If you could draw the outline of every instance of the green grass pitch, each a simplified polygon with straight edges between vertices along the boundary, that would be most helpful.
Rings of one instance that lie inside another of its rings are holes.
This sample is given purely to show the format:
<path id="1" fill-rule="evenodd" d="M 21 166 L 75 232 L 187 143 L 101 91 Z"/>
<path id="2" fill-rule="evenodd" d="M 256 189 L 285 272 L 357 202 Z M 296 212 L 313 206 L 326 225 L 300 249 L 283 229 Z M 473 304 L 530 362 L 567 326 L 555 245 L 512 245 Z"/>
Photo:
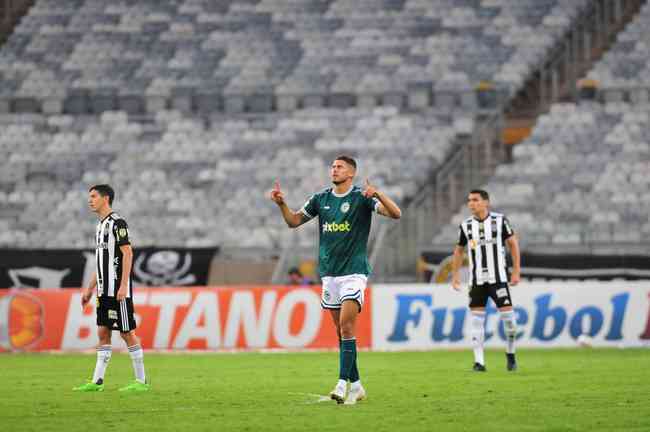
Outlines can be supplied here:
<path id="1" fill-rule="evenodd" d="M 575 349 L 571 350 L 520 350 L 518 357 L 520 370 L 514 374 L 506 372 L 503 351 L 489 351 L 486 358 L 488 370 L 485 374 L 469 372 L 472 362 L 471 351 L 390 353 L 360 353 L 360 372 L 369 397 L 355 406 L 336 405 L 333 401 L 318 402 L 318 395 L 326 395 L 337 381 L 338 353 L 228 354 L 145 354 L 145 364 L 154 389 L 148 393 L 122 395 L 116 390 L 133 378 L 128 354 L 115 352 L 106 374 L 106 390 L 102 393 L 77 393 L 70 390 L 91 376 L 95 361 L 94 355 L 22 354 L 0 354 L 0 424 L 3 431 L 184 431 L 403 431 L 645 431 L 650 430 L 650 349 Z"/>

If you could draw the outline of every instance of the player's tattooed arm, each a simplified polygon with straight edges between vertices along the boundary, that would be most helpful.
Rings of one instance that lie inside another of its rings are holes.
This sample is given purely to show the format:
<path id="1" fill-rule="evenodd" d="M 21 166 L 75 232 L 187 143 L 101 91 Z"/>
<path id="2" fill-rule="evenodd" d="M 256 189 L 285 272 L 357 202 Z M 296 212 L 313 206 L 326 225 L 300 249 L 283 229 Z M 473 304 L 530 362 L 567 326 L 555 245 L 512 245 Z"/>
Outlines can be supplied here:
<path id="1" fill-rule="evenodd" d="M 377 213 L 383 216 L 395 219 L 401 219 L 401 210 L 395 202 L 382 192 L 380 191 L 366 179 L 365 182 L 365 188 L 363 194 L 368 198 L 374 198 L 379 201 L 377 208 Z"/>
<path id="2" fill-rule="evenodd" d="M 285 202 L 284 195 L 280 188 L 279 182 L 276 181 L 273 189 L 270 194 L 270 199 L 277 204 L 287 225 L 291 228 L 297 228 L 311 219 L 301 211 L 295 212 L 290 209 Z"/>
<path id="3" fill-rule="evenodd" d="M 306 215 L 301 211 L 295 212 L 290 209 L 285 204 L 280 206 L 281 211 L 284 219 L 287 224 L 290 228 L 297 228 L 312 219 Z"/>
<path id="4" fill-rule="evenodd" d="M 295 227 L 302 225 L 312 219 L 300 211 L 299 213 L 298 211 L 298 215 L 300 219 L 299 224 Z"/>

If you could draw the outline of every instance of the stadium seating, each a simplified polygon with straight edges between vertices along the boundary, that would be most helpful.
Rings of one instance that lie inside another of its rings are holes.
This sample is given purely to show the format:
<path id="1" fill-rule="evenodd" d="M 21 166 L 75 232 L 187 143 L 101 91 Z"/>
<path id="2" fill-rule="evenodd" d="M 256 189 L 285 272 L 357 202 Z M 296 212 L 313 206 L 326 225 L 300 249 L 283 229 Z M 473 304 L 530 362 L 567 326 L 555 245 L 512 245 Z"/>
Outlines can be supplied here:
<path id="1" fill-rule="evenodd" d="M 0 230 L 0 246 L 33 247 L 90 247 L 95 222 L 86 209 L 87 186 L 108 181 L 118 190 L 115 208 L 127 218 L 139 245 L 194 246 L 221 244 L 226 245 L 275 247 L 288 232 L 272 203 L 263 196 L 278 178 L 287 192 L 287 200 L 296 209 L 319 187 L 328 185 L 328 166 L 334 156 L 342 151 L 361 156 L 360 179 L 366 176 L 398 200 L 413 194 L 449 152 L 458 134 L 468 134 L 474 127 L 472 117 L 440 115 L 427 111 L 411 114 L 400 113 L 394 106 L 370 109 L 307 109 L 288 114 L 244 115 L 214 115 L 208 118 L 185 116 L 177 111 L 160 111 L 151 121 L 133 120 L 124 112 L 106 112 L 98 116 L 15 114 L 0 116 L 0 157 L 6 161 L 0 173 L 0 225 L 10 229 Z M 314 233 L 301 228 L 301 243 L 312 244 Z"/>
<path id="2" fill-rule="evenodd" d="M 509 93 L 518 89 L 548 51 L 568 29 L 572 19 L 590 2 L 584 0 L 275 0 L 220 1 L 194 0 L 167 1 L 39 0 L 0 51 L 0 112 L 97 113 L 119 109 L 130 113 L 155 112 L 169 108 L 187 111 L 267 112 L 273 108 L 284 110 L 305 107 L 362 105 L 368 107 L 380 104 L 417 107 L 427 105 L 477 107 L 475 87 L 484 80 Z"/>
<path id="3" fill-rule="evenodd" d="M 628 92 L 630 101 L 638 103 L 647 103 L 650 95 L 650 34 L 648 30 L 650 22 L 650 4 L 646 2 L 641 11 L 618 37 L 617 41 L 589 73 L 587 78 L 598 82 L 598 86 L 603 92 L 606 101 L 614 102 L 623 100 Z"/>
<path id="4" fill-rule="evenodd" d="M 601 245 L 614 243 L 623 245 L 644 242 L 650 235 L 650 175 L 650 105 L 584 103 L 580 105 L 570 104 L 555 104 L 549 113 L 541 117 L 530 138 L 515 147 L 513 153 L 514 163 L 501 165 L 485 187 L 492 195 L 493 208 L 508 215 L 521 236 L 524 245 Z M 453 219 L 453 224 L 434 238 L 434 245 L 452 244 L 458 237 L 457 227 L 467 213 L 464 208 Z"/>

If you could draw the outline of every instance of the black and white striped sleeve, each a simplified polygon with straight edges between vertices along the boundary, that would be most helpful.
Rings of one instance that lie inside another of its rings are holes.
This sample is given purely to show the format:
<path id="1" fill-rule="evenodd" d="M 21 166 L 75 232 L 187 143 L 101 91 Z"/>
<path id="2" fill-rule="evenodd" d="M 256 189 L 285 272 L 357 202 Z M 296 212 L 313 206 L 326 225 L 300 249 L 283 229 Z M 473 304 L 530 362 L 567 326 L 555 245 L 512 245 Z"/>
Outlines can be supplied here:
<path id="1" fill-rule="evenodd" d="M 464 247 L 467 245 L 468 241 L 467 237 L 462 227 L 462 225 L 460 225 L 459 228 L 459 238 L 457 244 L 459 246 Z"/>
<path id="2" fill-rule="evenodd" d="M 502 231 L 501 229 L 502 234 L 502 238 L 504 241 L 514 235 L 514 231 L 508 219 L 504 216 L 502 219 Z"/>
<path id="3" fill-rule="evenodd" d="M 113 233 L 115 237 L 116 245 L 119 246 L 128 245 L 130 244 L 128 226 L 124 219 L 116 219 L 113 228 Z"/>

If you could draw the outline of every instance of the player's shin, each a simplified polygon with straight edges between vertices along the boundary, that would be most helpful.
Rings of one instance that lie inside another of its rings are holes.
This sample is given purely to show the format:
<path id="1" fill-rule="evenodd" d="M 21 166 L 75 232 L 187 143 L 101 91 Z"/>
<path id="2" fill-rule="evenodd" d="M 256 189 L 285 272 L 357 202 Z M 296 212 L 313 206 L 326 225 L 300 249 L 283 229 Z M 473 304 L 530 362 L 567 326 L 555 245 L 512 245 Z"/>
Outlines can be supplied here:
<path id="1" fill-rule="evenodd" d="M 485 365 L 484 354 L 485 325 L 485 317 L 486 315 L 484 311 L 471 311 L 471 329 L 472 341 L 475 363 L 479 363 L 481 365 Z"/>
<path id="2" fill-rule="evenodd" d="M 128 347 L 129 354 L 132 361 L 133 368 L 136 380 L 142 383 L 146 383 L 146 379 L 144 365 L 144 358 L 143 350 L 140 344 L 139 344 Z"/>
<path id="3" fill-rule="evenodd" d="M 102 384 L 104 379 L 105 372 L 112 355 L 112 349 L 111 345 L 101 345 L 97 347 L 97 357 L 96 364 L 93 376 L 92 382 L 96 384 Z"/>
<path id="4" fill-rule="evenodd" d="M 350 383 L 360 385 L 360 378 L 358 369 L 357 364 L 357 360 L 356 355 L 350 372 L 349 379 Z M 343 340 L 339 339 L 339 357 L 340 365 L 344 364 L 343 363 L 343 346 L 342 341 Z"/>
<path id="5" fill-rule="evenodd" d="M 356 361 L 356 338 L 351 338 L 349 339 L 343 339 L 341 343 L 341 357 L 339 379 L 347 381 L 351 378 L 351 374 L 353 366 Z"/>
<path id="6" fill-rule="evenodd" d="M 353 364 L 350 373 L 349 380 L 352 385 L 359 385 L 360 383 L 360 378 L 358 369 L 357 364 L 357 356 L 355 351 L 355 356 Z"/>
<path id="7" fill-rule="evenodd" d="M 511 311 L 501 312 L 500 317 L 503 322 L 507 343 L 506 352 L 510 354 L 515 354 L 515 343 L 516 335 L 517 331 L 515 318 L 514 311 L 510 310 Z"/>

